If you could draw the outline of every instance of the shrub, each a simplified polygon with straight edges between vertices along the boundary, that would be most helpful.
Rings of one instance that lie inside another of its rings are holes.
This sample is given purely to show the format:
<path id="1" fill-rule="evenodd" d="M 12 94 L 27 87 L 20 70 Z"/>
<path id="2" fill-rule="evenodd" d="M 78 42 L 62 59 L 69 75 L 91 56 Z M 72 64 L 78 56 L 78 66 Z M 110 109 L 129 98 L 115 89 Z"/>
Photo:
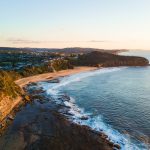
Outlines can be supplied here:
<path id="1" fill-rule="evenodd" d="M 23 69 L 20 73 L 23 77 L 26 77 L 39 74 L 43 73 L 52 72 L 52 68 L 48 65 L 44 64 L 46 65 L 36 66 L 30 66 Z"/>
<path id="2" fill-rule="evenodd" d="M 73 67 L 70 63 L 69 60 L 63 59 L 59 58 L 61 59 L 56 59 L 51 61 L 51 66 L 54 71 L 57 71 L 69 69 L 73 69 Z"/>
<path id="3" fill-rule="evenodd" d="M 4 71 L 0 71 L 0 96 L 4 95 L 9 96 L 12 98 L 16 98 L 17 96 L 21 94 L 21 90 L 19 86 L 15 84 L 14 79 L 14 77 L 9 74 L 11 73 Z"/>

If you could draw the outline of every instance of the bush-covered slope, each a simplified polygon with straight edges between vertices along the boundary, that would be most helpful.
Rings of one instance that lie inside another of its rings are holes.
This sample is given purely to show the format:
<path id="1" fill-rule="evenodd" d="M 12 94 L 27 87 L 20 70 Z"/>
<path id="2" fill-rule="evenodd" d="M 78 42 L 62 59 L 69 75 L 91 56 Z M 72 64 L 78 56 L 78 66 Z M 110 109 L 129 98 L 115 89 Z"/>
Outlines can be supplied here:
<path id="1" fill-rule="evenodd" d="M 51 62 L 51 66 L 53 70 L 53 71 L 57 71 L 69 69 L 73 69 L 73 66 L 71 65 L 69 60 L 63 59 L 56 59 Z"/>
<path id="2" fill-rule="evenodd" d="M 96 52 L 86 53 L 88 54 L 79 55 L 79 56 L 77 60 L 77 65 L 92 66 L 100 66 L 105 67 L 122 66 L 145 66 L 149 64 L 149 61 L 145 58 L 141 57 L 129 56 L 122 56 L 111 54 L 100 52 L 94 51 Z"/>
<path id="3" fill-rule="evenodd" d="M 19 97 L 23 94 L 22 91 L 19 86 L 15 84 L 14 80 L 18 79 L 19 77 L 20 79 L 20 75 L 17 73 L 13 71 L 8 72 L 4 71 L 0 71 L 0 122 L 12 111 L 13 107 L 15 107 L 20 100 L 21 98 Z"/>
<path id="4" fill-rule="evenodd" d="M 20 77 L 20 75 L 18 73 L 14 72 L 12 72 L 0 71 L 0 97 L 4 95 L 7 96 L 11 97 L 12 99 L 17 97 L 17 96 L 21 94 L 21 90 L 19 86 L 14 83 L 14 80 Z"/>
<path id="5" fill-rule="evenodd" d="M 46 65 L 34 66 L 29 66 L 24 68 L 23 70 L 19 71 L 19 73 L 22 77 L 26 77 L 35 75 L 44 73 L 51 72 L 53 71 L 51 67 L 47 64 L 48 65 L 44 64 Z"/>

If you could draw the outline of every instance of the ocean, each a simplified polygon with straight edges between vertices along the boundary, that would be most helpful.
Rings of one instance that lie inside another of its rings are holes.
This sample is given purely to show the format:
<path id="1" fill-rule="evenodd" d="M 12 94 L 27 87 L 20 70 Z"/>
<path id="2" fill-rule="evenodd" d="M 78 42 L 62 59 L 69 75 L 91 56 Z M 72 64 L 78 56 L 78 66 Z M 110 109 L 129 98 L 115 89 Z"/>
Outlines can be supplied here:
<path id="1" fill-rule="evenodd" d="M 47 92 L 48 95 L 52 97 L 55 102 L 59 104 L 60 102 L 60 98 L 62 95 L 66 95 L 70 97 L 69 101 L 67 100 L 63 103 L 70 108 L 69 114 L 68 118 L 72 121 L 82 125 L 88 125 L 93 129 L 99 131 L 104 132 L 112 142 L 120 144 L 122 150 L 145 150 L 150 149 L 150 67 L 148 66 L 146 67 L 121 67 L 105 68 L 73 75 L 60 78 L 60 83 L 51 83 L 43 82 L 39 83 Z M 150 60 L 150 51 L 128 51 L 130 52 L 121 53 L 121 55 L 127 55 L 144 56 Z"/>

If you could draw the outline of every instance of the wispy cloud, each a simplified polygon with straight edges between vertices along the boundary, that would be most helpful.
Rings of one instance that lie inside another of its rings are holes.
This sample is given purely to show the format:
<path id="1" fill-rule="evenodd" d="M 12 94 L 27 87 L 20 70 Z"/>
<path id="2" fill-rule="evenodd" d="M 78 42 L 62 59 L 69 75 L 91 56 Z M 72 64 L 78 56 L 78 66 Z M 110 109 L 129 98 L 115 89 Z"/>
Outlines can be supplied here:
<path id="1" fill-rule="evenodd" d="M 33 40 L 18 38 L 9 38 L 4 40 L 13 44 L 35 44 L 48 43 L 70 43 L 75 41 L 61 41 L 57 40 L 59 41 L 55 40 L 46 41 L 38 40 Z"/>
<path id="2" fill-rule="evenodd" d="M 10 42 L 14 44 L 37 44 L 41 43 L 41 41 L 31 40 L 22 39 L 18 38 L 19 39 L 14 38 L 10 38 L 5 41 Z"/>
<path id="3" fill-rule="evenodd" d="M 86 42 L 93 43 L 102 43 L 109 42 L 111 41 L 103 40 L 91 40 Z"/>
<path id="4" fill-rule="evenodd" d="M 68 40 L 64 41 L 61 41 L 57 40 L 59 41 L 55 40 L 43 41 L 37 40 L 33 40 L 18 38 L 7 38 L 9 39 L 4 40 L 13 44 L 34 44 L 49 43 L 102 43 L 109 42 L 111 41 L 103 40 L 96 40 L 82 41 L 66 41 Z"/>

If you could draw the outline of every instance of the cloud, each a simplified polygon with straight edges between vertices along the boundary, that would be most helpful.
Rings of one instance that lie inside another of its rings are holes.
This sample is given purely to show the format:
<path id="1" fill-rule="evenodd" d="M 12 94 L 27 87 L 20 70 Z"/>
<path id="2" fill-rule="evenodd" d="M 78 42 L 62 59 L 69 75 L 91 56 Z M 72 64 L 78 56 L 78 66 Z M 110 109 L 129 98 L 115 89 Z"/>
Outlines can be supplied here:
<path id="1" fill-rule="evenodd" d="M 103 40 L 91 40 L 86 42 L 93 43 L 100 43 L 109 42 L 111 41 Z"/>
<path id="2" fill-rule="evenodd" d="M 34 40 L 30 40 L 18 38 L 7 38 L 9 39 L 4 40 L 13 44 L 35 44 L 48 43 L 70 43 L 75 41 L 55 41 L 57 40 L 51 41 L 46 41 Z"/>
<path id="3" fill-rule="evenodd" d="M 37 44 L 41 43 L 41 41 L 31 40 L 22 39 L 18 38 L 20 39 L 10 38 L 5 41 L 10 42 L 14 44 Z"/>
<path id="4" fill-rule="evenodd" d="M 82 41 L 61 41 L 57 40 L 59 41 L 56 40 L 52 41 L 54 40 L 48 41 L 43 41 L 37 40 L 33 40 L 18 38 L 7 38 L 9 39 L 4 40 L 13 44 L 34 44 L 49 43 L 102 43 L 109 42 L 111 41 L 103 40 L 96 40 Z"/>

